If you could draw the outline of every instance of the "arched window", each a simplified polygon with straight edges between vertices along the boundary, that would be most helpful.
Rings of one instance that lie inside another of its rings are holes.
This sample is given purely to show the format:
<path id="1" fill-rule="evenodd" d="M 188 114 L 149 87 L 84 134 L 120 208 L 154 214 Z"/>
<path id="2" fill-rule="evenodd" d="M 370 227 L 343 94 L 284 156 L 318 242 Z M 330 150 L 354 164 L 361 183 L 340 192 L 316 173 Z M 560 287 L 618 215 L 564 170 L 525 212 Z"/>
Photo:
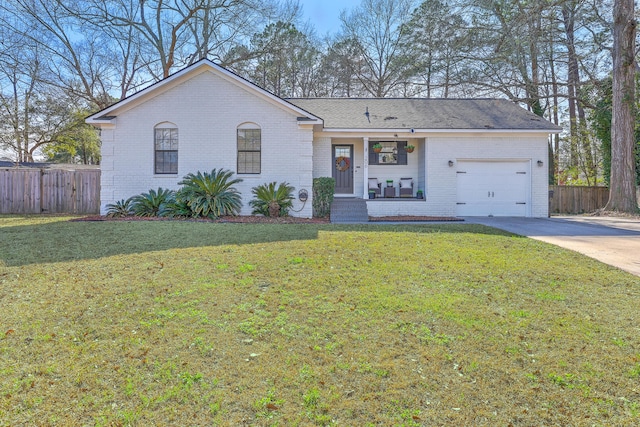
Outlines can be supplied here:
<path id="1" fill-rule="evenodd" d="M 245 123 L 237 127 L 237 148 L 238 152 L 237 161 L 237 174 L 261 174 L 261 130 L 259 126 L 253 123 Z"/>
<path id="2" fill-rule="evenodd" d="M 154 126 L 154 142 L 155 174 L 178 174 L 178 128 L 174 123 L 164 122 Z"/>

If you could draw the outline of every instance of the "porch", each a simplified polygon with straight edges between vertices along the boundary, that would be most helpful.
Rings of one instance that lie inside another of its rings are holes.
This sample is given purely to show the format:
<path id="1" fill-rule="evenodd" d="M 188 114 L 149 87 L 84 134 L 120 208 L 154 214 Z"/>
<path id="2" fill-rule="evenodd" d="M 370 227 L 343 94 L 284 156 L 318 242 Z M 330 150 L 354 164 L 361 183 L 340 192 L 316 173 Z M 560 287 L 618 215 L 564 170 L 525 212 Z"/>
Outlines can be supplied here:
<path id="1" fill-rule="evenodd" d="M 426 147 L 425 138 L 416 138 L 410 133 L 404 134 L 393 134 L 386 138 L 352 137 L 334 137 L 330 138 L 332 167 L 331 176 L 336 180 L 335 197 L 356 197 L 368 200 L 372 198 L 376 201 L 405 199 L 414 202 L 426 198 Z"/>

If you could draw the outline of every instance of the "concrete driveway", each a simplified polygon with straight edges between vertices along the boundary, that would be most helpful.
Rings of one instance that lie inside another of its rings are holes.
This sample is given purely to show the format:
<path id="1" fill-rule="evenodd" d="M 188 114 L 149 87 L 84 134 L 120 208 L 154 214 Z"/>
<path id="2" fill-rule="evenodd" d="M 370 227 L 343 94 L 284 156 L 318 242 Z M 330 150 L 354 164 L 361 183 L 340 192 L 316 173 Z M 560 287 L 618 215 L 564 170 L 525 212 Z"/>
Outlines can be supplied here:
<path id="1" fill-rule="evenodd" d="M 465 222 L 482 224 L 557 245 L 583 254 L 636 275 L 640 276 L 640 220 L 632 218 L 612 217 L 555 216 L 550 218 L 481 217 L 465 217 Z"/>

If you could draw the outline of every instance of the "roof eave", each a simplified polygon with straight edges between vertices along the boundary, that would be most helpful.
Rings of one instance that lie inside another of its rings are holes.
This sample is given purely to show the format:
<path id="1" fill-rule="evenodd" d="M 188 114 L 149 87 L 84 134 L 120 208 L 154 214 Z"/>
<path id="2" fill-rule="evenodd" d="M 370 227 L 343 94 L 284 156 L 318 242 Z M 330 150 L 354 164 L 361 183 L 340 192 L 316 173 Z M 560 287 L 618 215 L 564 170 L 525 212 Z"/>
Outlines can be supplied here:
<path id="1" fill-rule="evenodd" d="M 504 133 L 525 133 L 548 134 L 553 134 L 562 132 L 562 129 L 507 129 L 485 128 L 457 129 L 449 129 L 445 128 L 429 129 L 413 128 L 409 129 L 405 128 L 333 128 L 327 127 L 322 129 L 325 132 L 359 133 L 409 133 L 417 135 L 420 134 L 447 133 Z"/>
<path id="2" fill-rule="evenodd" d="M 85 119 L 85 123 L 92 125 L 96 127 L 103 128 L 113 126 L 115 126 L 116 122 L 117 116 L 104 116 L 96 117 L 90 116 Z"/>
<path id="3" fill-rule="evenodd" d="M 303 117 L 297 117 L 298 126 L 299 125 L 321 125 L 323 124 L 323 120 L 313 117 L 315 118 L 313 118 L 305 116 Z"/>

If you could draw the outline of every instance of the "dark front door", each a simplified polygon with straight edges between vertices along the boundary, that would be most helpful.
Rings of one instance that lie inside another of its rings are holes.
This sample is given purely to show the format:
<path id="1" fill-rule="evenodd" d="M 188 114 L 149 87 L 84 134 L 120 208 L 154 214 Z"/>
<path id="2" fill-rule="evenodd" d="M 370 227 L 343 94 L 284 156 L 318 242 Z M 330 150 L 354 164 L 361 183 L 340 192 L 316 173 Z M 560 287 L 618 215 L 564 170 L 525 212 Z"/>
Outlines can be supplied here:
<path id="1" fill-rule="evenodd" d="M 354 168 L 353 163 L 353 145 L 332 145 L 332 153 L 333 171 L 332 176 L 335 180 L 335 194 L 353 194 L 353 172 Z"/>

